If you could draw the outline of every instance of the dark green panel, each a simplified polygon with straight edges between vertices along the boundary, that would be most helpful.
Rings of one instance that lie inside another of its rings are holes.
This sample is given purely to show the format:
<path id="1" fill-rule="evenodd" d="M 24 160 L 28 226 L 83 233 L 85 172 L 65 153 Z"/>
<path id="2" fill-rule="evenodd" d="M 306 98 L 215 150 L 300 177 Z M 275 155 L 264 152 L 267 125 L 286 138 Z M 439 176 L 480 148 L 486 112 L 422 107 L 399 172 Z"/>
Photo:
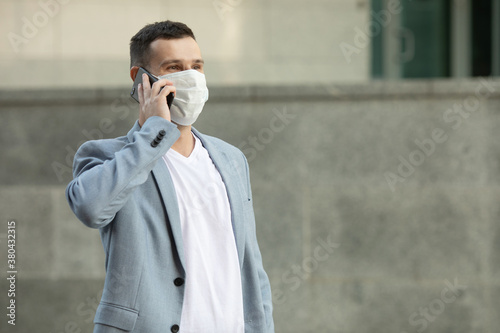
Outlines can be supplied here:
<path id="1" fill-rule="evenodd" d="M 450 5 L 449 0 L 414 0 L 410 1 L 402 1 L 403 9 L 401 26 L 402 54 L 404 54 L 410 50 L 412 41 L 414 41 L 414 51 L 413 56 L 402 60 L 402 76 L 405 78 L 421 78 L 444 77 L 449 76 L 450 70 L 449 52 L 450 46 L 449 20 L 450 12 Z M 404 38 L 404 36 L 409 36 L 409 38 Z"/>

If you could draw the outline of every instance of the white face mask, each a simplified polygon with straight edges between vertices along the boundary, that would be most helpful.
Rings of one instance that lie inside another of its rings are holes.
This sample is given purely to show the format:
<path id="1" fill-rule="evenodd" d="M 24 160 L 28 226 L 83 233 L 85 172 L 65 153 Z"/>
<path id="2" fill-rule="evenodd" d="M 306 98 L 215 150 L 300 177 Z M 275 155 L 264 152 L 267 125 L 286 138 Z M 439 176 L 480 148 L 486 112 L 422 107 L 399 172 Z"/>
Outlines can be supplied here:
<path id="1" fill-rule="evenodd" d="M 167 79 L 173 82 L 173 84 L 176 89 L 176 94 L 170 109 L 171 117 L 172 121 L 180 125 L 185 125 L 185 126 L 193 124 L 201 113 L 205 103 L 208 99 L 209 94 L 207 89 L 205 75 L 196 70 L 191 69 L 164 75 L 159 77 L 161 79 Z"/>

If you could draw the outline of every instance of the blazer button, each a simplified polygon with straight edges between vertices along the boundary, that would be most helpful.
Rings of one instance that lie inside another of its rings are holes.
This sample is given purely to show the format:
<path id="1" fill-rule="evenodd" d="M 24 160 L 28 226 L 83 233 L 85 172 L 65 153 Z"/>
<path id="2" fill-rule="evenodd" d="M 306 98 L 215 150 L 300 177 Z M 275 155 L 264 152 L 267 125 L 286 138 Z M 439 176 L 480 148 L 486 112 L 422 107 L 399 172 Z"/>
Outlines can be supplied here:
<path id="1" fill-rule="evenodd" d="M 174 285 L 177 286 L 182 286 L 184 283 L 184 279 L 182 278 L 176 278 L 174 281 Z"/>
<path id="2" fill-rule="evenodd" d="M 179 325 L 173 325 L 171 328 L 171 332 L 174 333 L 180 332 L 179 331 Z"/>
<path id="3" fill-rule="evenodd" d="M 151 143 L 151 146 L 154 148 L 158 146 L 162 139 L 163 138 L 157 138 L 159 137 L 155 138 Z"/>

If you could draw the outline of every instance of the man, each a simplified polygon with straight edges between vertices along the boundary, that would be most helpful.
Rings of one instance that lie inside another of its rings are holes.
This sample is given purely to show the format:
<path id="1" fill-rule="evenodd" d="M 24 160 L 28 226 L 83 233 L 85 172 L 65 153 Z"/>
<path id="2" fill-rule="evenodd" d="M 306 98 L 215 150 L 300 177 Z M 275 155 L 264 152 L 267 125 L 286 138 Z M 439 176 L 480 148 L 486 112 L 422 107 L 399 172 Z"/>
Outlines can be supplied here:
<path id="1" fill-rule="evenodd" d="M 140 105 L 139 118 L 127 135 L 114 139 L 90 141 L 82 145 L 75 156 L 73 169 L 74 177 L 66 189 L 66 197 L 74 213 L 87 226 L 99 229 L 106 256 L 106 278 L 102 298 L 95 316 L 95 333 L 139 332 L 144 333 L 176 332 L 191 333 L 225 332 L 230 333 L 255 332 L 274 332 L 270 283 L 264 270 L 256 238 L 254 215 L 247 163 L 243 154 L 236 148 L 220 140 L 200 133 L 191 127 L 201 111 L 208 96 L 203 70 L 204 62 L 192 31 L 183 23 L 167 21 L 144 26 L 130 41 L 131 77 L 134 81 L 140 66 L 160 79 L 152 84 L 145 74 L 138 88 Z M 175 95 L 172 106 L 168 107 L 166 97 L 172 91 Z"/>

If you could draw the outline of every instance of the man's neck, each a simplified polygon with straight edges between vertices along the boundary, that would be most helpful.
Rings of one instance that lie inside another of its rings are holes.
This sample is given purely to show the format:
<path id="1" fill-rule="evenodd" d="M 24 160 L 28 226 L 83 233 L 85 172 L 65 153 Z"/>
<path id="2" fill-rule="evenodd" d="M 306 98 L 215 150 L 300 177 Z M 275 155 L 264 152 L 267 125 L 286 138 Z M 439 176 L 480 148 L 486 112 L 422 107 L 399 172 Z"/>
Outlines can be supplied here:
<path id="1" fill-rule="evenodd" d="M 171 148 L 186 157 L 189 157 L 193 150 L 195 144 L 195 140 L 191 131 L 191 125 L 185 126 L 181 125 L 177 125 L 178 128 L 181 134 L 177 141 L 173 144 Z"/>

